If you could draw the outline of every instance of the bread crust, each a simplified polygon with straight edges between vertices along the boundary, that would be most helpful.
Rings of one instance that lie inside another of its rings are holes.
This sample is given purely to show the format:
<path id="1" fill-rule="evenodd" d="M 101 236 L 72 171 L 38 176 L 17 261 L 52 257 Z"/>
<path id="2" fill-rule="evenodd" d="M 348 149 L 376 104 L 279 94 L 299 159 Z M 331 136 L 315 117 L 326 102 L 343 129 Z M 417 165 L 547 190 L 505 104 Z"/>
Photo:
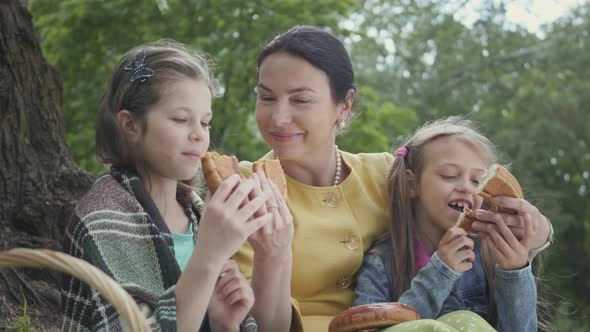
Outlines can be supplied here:
<path id="1" fill-rule="evenodd" d="M 379 329 L 409 321 L 420 319 L 419 314 L 410 306 L 395 302 L 384 302 L 380 303 L 368 304 L 350 308 L 341 313 L 333 318 L 329 325 L 329 332 L 354 332 L 362 330 Z"/>
<path id="2" fill-rule="evenodd" d="M 502 208 L 497 205 L 493 202 L 493 197 L 500 196 L 506 196 L 516 198 L 524 198 L 523 190 L 518 181 L 506 168 L 498 164 L 493 164 L 482 177 L 482 182 L 478 190 L 478 195 L 482 197 L 490 206 L 489 210 L 491 211 L 505 213 L 516 213 L 513 210 Z M 463 211 L 459 217 L 456 224 L 459 227 L 463 228 L 469 233 L 477 233 L 472 227 L 473 222 L 477 220 L 475 216 L 475 212 L 465 207 Z"/>
<path id="3" fill-rule="evenodd" d="M 466 232 L 472 234 L 477 233 L 472 227 L 473 222 L 477 220 L 475 216 L 475 211 L 469 209 L 469 208 L 465 207 L 458 219 L 456 226 L 465 229 Z"/>
<path id="4" fill-rule="evenodd" d="M 201 159 L 203 175 L 208 188 L 212 194 L 216 191 L 223 181 L 234 174 L 238 174 L 243 177 L 239 168 L 238 160 L 235 156 L 221 155 L 214 151 L 206 153 Z M 287 191 L 287 185 L 285 175 L 279 160 L 273 160 L 267 159 L 254 162 L 252 168 L 253 172 L 261 172 L 277 186 L 282 196 L 286 199 Z"/>
<path id="5" fill-rule="evenodd" d="M 492 198 L 498 196 L 506 196 L 516 198 L 524 198 L 523 191 L 517 179 L 505 168 L 498 164 L 493 164 L 483 177 L 483 180 L 478 194 L 486 200 L 490 205 L 490 209 L 491 211 L 508 213 L 512 211 L 500 208 L 493 202 Z"/>
<path id="6" fill-rule="evenodd" d="M 285 175 L 279 160 L 275 159 L 265 159 L 254 162 L 252 169 L 254 173 L 259 172 L 264 173 L 266 177 L 274 183 L 277 187 L 282 196 L 286 199 L 287 195 L 287 185 Z"/>
<path id="7" fill-rule="evenodd" d="M 238 174 L 242 175 L 239 169 L 238 161 L 235 156 L 220 155 L 219 153 L 213 151 L 211 152 L 207 152 L 201 159 L 203 174 L 207 186 L 212 194 L 216 191 L 223 181 L 234 174 Z"/>

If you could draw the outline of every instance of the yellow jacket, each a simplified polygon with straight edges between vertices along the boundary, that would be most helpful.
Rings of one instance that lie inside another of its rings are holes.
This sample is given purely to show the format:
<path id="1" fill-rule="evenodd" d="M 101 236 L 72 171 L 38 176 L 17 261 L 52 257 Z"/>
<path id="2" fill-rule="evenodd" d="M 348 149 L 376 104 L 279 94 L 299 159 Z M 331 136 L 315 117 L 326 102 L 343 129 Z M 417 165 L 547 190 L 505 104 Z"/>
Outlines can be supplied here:
<path id="1" fill-rule="evenodd" d="M 354 154 L 341 152 L 342 160 L 351 170 L 350 174 L 339 186 L 323 187 L 314 187 L 303 184 L 287 177 L 288 197 L 287 203 L 294 218 L 294 236 L 292 245 L 293 263 L 291 290 L 294 312 L 291 330 L 308 332 L 326 332 L 333 316 L 350 307 L 353 301 L 355 274 L 361 265 L 364 253 L 368 250 L 376 237 L 386 232 L 389 218 L 388 210 L 387 177 L 393 157 L 388 153 Z M 247 243 L 234 257 L 246 277 L 251 279 L 253 251 Z M 243 162 L 241 166 L 244 174 L 251 174 L 251 163 Z M 269 159 L 273 153 L 269 153 L 261 159 Z"/>

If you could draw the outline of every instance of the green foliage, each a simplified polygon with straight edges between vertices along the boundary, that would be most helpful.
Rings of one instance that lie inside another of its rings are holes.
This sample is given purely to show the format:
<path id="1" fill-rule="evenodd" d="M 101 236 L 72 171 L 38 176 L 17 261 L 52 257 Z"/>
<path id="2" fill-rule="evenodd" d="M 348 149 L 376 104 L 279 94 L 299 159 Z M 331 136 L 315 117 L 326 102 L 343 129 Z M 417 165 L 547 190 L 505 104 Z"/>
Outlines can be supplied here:
<path id="1" fill-rule="evenodd" d="M 24 297 L 23 311 L 22 315 L 17 318 L 17 319 L 10 328 L 11 331 L 20 332 L 36 332 L 37 330 L 33 325 L 29 315 L 28 316 L 27 307 L 27 301 Z"/>
<path id="2" fill-rule="evenodd" d="M 207 52 L 215 59 L 218 79 L 223 83 L 223 93 L 214 104 L 214 118 L 212 124 L 212 146 L 238 155 L 246 159 L 254 159 L 266 149 L 262 141 L 257 138 L 253 115 L 255 98 L 254 89 L 256 82 L 256 57 L 259 47 L 275 34 L 298 24 L 308 24 L 336 27 L 339 20 L 357 5 L 354 0 L 292 1 L 275 0 L 262 2 L 254 1 L 219 0 L 212 1 L 186 0 L 134 1 L 129 0 L 95 1 L 53 0 L 31 0 L 30 6 L 35 26 L 41 37 L 43 50 L 49 62 L 56 66 L 64 80 L 64 116 L 67 133 L 67 140 L 80 167 L 93 171 L 101 170 L 94 159 L 94 125 L 96 110 L 110 72 L 122 54 L 132 47 L 164 38 L 171 38 Z"/>
<path id="3" fill-rule="evenodd" d="M 391 151 L 393 147 L 400 144 L 407 136 L 411 134 L 411 130 L 418 125 L 418 120 L 415 112 L 409 109 L 397 107 L 392 102 L 383 102 L 372 87 L 368 86 L 364 86 L 359 89 L 358 93 L 360 97 L 356 106 L 358 114 L 351 123 L 348 134 L 342 136 L 337 139 L 340 148 L 347 151 L 356 152 L 376 152 Z"/>

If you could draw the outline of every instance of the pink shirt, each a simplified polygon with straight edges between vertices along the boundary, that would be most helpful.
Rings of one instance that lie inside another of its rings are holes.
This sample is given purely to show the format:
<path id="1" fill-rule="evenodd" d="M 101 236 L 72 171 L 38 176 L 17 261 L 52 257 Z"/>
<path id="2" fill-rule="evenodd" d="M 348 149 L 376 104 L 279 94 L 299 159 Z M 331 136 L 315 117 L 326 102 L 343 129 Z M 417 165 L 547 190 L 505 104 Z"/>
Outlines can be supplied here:
<path id="1" fill-rule="evenodd" d="M 425 247 L 421 241 L 417 240 L 415 242 L 415 258 L 417 270 L 421 269 L 428 264 L 431 258 L 431 254 L 428 253 Z"/>

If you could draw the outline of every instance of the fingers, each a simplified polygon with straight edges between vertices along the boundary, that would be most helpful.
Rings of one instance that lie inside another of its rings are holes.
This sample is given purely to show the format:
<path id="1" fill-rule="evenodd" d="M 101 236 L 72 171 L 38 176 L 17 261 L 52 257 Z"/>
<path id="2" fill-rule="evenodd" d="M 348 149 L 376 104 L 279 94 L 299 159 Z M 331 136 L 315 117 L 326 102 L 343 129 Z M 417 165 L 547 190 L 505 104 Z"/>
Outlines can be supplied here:
<path id="1" fill-rule="evenodd" d="M 455 252 L 465 249 L 468 249 L 473 250 L 474 246 L 474 241 L 470 238 L 465 235 L 466 236 L 460 236 L 456 238 L 451 242 L 448 245 L 450 251 Z"/>
<path id="2" fill-rule="evenodd" d="M 262 189 L 261 178 L 257 173 L 253 173 L 250 178 L 254 181 L 254 187 L 252 193 L 250 196 L 251 200 L 258 196 L 262 194 L 263 190 Z M 267 210 L 267 206 L 266 205 L 262 205 L 260 209 L 256 212 L 256 216 L 259 216 L 264 214 L 268 212 Z"/>
<path id="3" fill-rule="evenodd" d="M 265 214 L 259 217 L 257 217 L 246 223 L 246 231 L 249 235 L 250 236 L 257 231 L 262 227 L 271 222 L 273 218 L 272 214 L 268 213 Z"/>
<path id="4" fill-rule="evenodd" d="M 289 212 L 286 202 L 279 190 L 277 186 L 273 182 L 269 180 L 268 183 L 269 181 L 270 186 L 275 198 L 275 202 L 277 203 L 279 211 L 281 212 L 281 215 L 285 215 L 284 211 L 285 212 Z"/>
<path id="5" fill-rule="evenodd" d="M 505 224 L 501 222 L 487 232 L 482 234 L 482 238 L 502 268 L 508 270 L 520 269 L 526 265 L 528 257 L 528 248 L 517 240 Z"/>
<path id="6" fill-rule="evenodd" d="M 494 257 L 500 262 L 504 261 L 507 259 L 506 258 L 503 254 L 498 248 L 495 243 L 490 237 L 486 235 L 483 239 Z"/>
<path id="7" fill-rule="evenodd" d="M 498 215 L 500 215 L 504 221 L 509 227 L 513 227 L 522 228 L 524 224 L 521 215 L 508 214 L 495 212 L 486 210 L 476 210 L 476 218 L 481 221 L 494 222 L 497 220 Z"/>
<path id="8" fill-rule="evenodd" d="M 517 240 L 522 240 L 524 237 L 524 222 L 523 220 L 524 216 L 520 215 L 506 214 L 494 212 L 483 210 L 478 210 L 476 213 L 476 217 L 478 220 L 473 223 L 473 229 L 479 232 L 486 232 L 491 231 L 500 220 L 509 228 L 510 232 L 514 235 Z"/>
<path id="9" fill-rule="evenodd" d="M 463 228 L 457 227 L 452 227 L 447 230 L 443 236 L 443 237 L 440 242 L 440 246 L 451 243 L 453 241 L 458 237 L 467 235 L 467 233 Z"/>
<path id="10" fill-rule="evenodd" d="M 506 240 L 498 231 L 494 230 L 491 231 L 487 233 L 486 234 L 486 238 L 490 239 L 493 243 L 495 248 L 501 253 L 503 257 L 506 257 L 513 251 L 512 248 Z"/>
<path id="11" fill-rule="evenodd" d="M 450 227 L 441 240 L 438 249 L 438 257 L 445 262 L 450 268 L 459 273 L 465 272 L 473 267 L 473 262 L 475 259 L 475 254 L 473 250 L 474 246 L 474 241 L 468 237 L 464 229 L 456 227 Z"/>
<path id="12" fill-rule="evenodd" d="M 215 288 L 218 293 L 222 293 L 221 291 L 226 287 L 228 283 L 239 275 L 241 275 L 237 264 L 235 261 L 230 259 L 223 264 L 220 275 L 219 276 Z"/>
<path id="13" fill-rule="evenodd" d="M 262 177 L 261 180 L 262 185 L 265 189 L 270 195 L 268 202 L 269 211 L 273 216 L 273 228 L 276 229 L 279 227 L 282 222 L 282 220 L 276 195 L 276 192 L 273 191 L 273 183 L 267 177 Z"/>
<path id="14" fill-rule="evenodd" d="M 475 260 L 475 255 L 474 251 L 469 249 L 464 249 L 466 250 L 461 250 L 449 253 L 447 255 L 445 258 L 440 257 L 450 268 L 459 273 L 465 272 L 473 267 L 473 263 Z"/>
<path id="15" fill-rule="evenodd" d="M 531 215 L 527 213 L 523 216 L 524 228 L 524 232 L 521 243 L 523 245 L 528 249 L 530 249 L 532 235 L 534 234 L 533 223 Z"/>
<path id="16" fill-rule="evenodd" d="M 227 200 L 228 196 L 233 192 L 235 187 L 241 182 L 241 178 L 238 174 L 234 174 L 223 181 L 216 191 L 211 197 L 212 200 L 219 200 L 223 202 Z"/>
<path id="17" fill-rule="evenodd" d="M 262 193 L 262 194 L 252 200 L 251 200 L 246 203 L 239 209 L 239 213 L 242 217 L 242 219 L 247 220 L 249 219 L 266 204 L 270 197 L 270 193 Z"/>
<path id="18" fill-rule="evenodd" d="M 247 201 L 250 194 L 254 188 L 254 182 L 250 179 L 246 179 L 248 180 L 243 180 L 238 183 L 234 188 L 233 192 L 231 192 L 225 202 L 226 207 L 232 211 L 239 208 L 244 205 L 245 201 Z"/>
<path id="19" fill-rule="evenodd" d="M 481 213 L 485 214 L 488 222 L 483 225 L 482 226 L 480 231 L 491 235 L 495 234 L 501 238 L 502 238 L 502 242 L 506 242 L 509 247 L 515 249 L 520 245 L 519 241 L 514 233 L 515 228 L 510 228 L 505 221 L 505 218 L 510 220 L 510 215 L 492 212 L 491 214 Z M 517 232 L 524 236 L 524 222 L 522 216 L 518 216 L 518 223 L 520 223 L 519 232 Z M 480 213 L 478 210 L 477 214 L 478 218 Z M 496 235 L 492 239 L 496 239 Z M 496 245 L 500 244 L 496 241 Z M 500 245 L 499 249 L 503 249 Z"/>
<path id="20" fill-rule="evenodd" d="M 224 264 L 224 268 L 216 284 L 215 291 L 225 304 L 233 304 L 241 300 L 245 300 L 248 302 L 253 302 L 253 294 L 250 286 L 248 282 L 240 272 L 238 267 L 234 260 L 229 260 Z"/>
<path id="21" fill-rule="evenodd" d="M 539 213 L 538 209 L 534 206 L 524 199 L 504 196 L 498 196 L 493 198 L 494 203 L 501 207 L 510 209 L 515 211 L 519 214 L 528 213 L 532 214 Z"/>

